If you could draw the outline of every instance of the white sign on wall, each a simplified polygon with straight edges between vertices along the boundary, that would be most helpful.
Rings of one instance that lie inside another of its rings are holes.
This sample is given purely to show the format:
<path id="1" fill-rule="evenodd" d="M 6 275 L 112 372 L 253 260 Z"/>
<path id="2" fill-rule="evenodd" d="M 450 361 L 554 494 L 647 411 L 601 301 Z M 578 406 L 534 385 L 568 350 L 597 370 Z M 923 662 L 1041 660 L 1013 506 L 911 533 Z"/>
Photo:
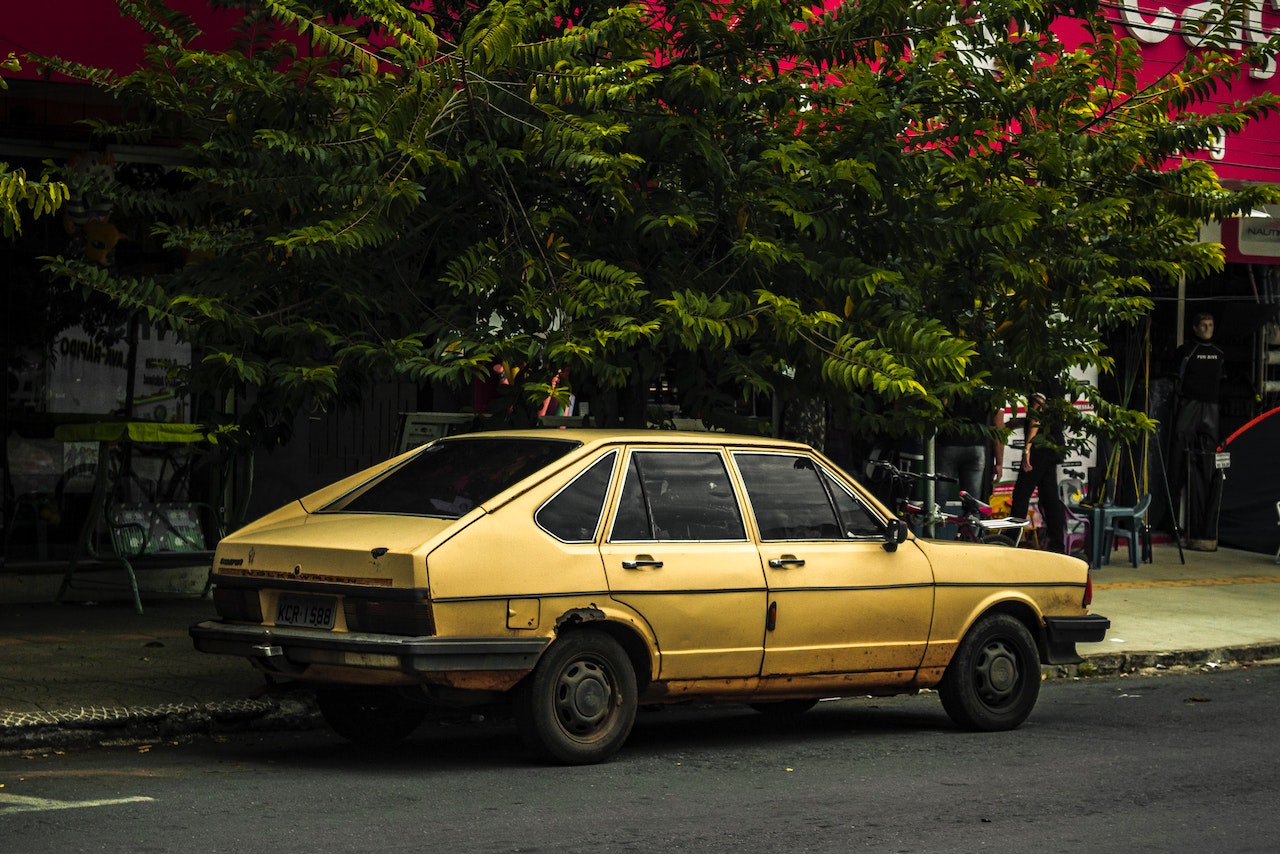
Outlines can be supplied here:
<path id="1" fill-rule="evenodd" d="M 1280 258 L 1280 219 L 1257 217 L 1245 217 L 1240 219 L 1238 235 L 1238 244 L 1241 254 Z"/>
<path id="2" fill-rule="evenodd" d="M 1003 450 L 1003 465 L 996 479 L 1007 490 L 1012 488 L 1012 483 L 1016 481 L 1022 460 L 1024 433 L 1023 429 L 1013 429 Z M 1059 467 L 1059 477 L 1067 477 L 1067 470 L 1085 474 L 1090 467 L 1097 465 L 1097 445 L 1091 442 L 1084 452 L 1074 451 L 1066 455 Z M 1006 407 L 1003 413 L 1005 422 L 1025 418 L 1026 412 L 1025 400 L 1013 407 Z M 1097 370 L 1091 369 L 1086 372 L 1073 374 L 1077 378 L 1096 386 L 1098 378 Z M 1082 399 L 1075 401 L 1076 410 L 1090 414 L 1094 408 L 1089 401 Z M 1069 432 L 1065 437 L 1069 443 L 1082 436 Z"/>
<path id="3" fill-rule="evenodd" d="M 99 415 L 119 414 L 126 405 L 128 349 L 124 341 L 106 345 L 94 340 L 83 328 L 77 326 L 65 330 L 54 342 L 54 359 L 47 369 L 44 407 L 47 412 Z M 177 394 L 174 368 L 191 364 L 191 345 L 156 330 L 145 327 L 139 334 L 135 362 L 132 417 L 138 420 L 166 422 L 183 422 L 188 415 L 186 398 Z"/>

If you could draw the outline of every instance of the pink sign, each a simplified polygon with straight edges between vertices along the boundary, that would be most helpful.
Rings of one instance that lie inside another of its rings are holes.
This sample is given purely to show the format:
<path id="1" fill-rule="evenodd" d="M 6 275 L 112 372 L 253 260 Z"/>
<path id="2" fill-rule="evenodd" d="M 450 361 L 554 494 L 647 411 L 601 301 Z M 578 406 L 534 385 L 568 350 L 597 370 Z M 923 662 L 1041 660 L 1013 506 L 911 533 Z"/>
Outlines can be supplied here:
<path id="1" fill-rule="evenodd" d="M 139 23 L 124 16 L 113 2 L 86 2 L 82 0 L 44 0 L 39 3 L 7 3 L 0 21 L 0 59 L 13 52 L 22 64 L 22 70 L 5 76 L 14 79 L 43 80 L 37 65 L 28 60 L 28 55 L 54 56 L 91 66 L 109 68 L 121 73 L 132 71 L 141 63 L 149 36 Z M 230 43 L 230 27 L 240 16 L 210 9 L 206 0 L 170 0 L 168 5 L 192 15 L 205 32 L 196 44 L 212 51 L 224 48 Z"/>
<path id="2" fill-rule="evenodd" d="M 136 22 L 123 18 L 112 2 L 87 3 L 82 0 L 47 0 L 41 3 L 10 3 L 0 23 L 0 57 L 11 51 L 22 57 L 26 52 L 56 54 L 85 63 L 128 71 L 140 61 L 146 35 Z M 1242 11 L 1241 20 L 1232 23 L 1228 35 L 1237 45 L 1257 44 L 1280 32 L 1280 0 L 1112 0 L 1107 13 L 1120 34 L 1137 40 L 1146 64 L 1141 81 L 1151 82 L 1177 68 L 1189 52 L 1196 50 L 1202 38 L 1198 31 L 1204 20 L 1211 20 L 1222 2 Z M 1280 184 L 1280 114 L 1253 123 L 1243 132 L 1220 141 L 1213 149 L 1191 155 L 1212 161 L 1219 178 Z M 1280 92 L 1275 61 L 1263 67 L 1247 68 L 1228 88 L 1216 94 L 1214 102 L 1223 106 L 1263 91 Z M 202 46 L 216 50 L 227 41 L 233 15 L 213 13 L 203 0 L 173 0 L 176 6 L 194 13 L 207 34 Z M 1065 22 L 1055 30 L 1070 47 L 1082 39 L 1078 26 Z M 11 76 L 39 80 L 37 69 L 27 62 L 21 73 Z"/>
<path id="3" fill-rule="evenodd" d="M 1203 2 L 1184 0 L 1116 0 L 1106 9 L 1119 35 L 1132 38 L 1138 43 L 1145 65 L 1139 81 L 1147 84 L 1177 70 L 1188 54 L 1203 45 L 1203 29 L 1212 26 L 1223 4 L 1222 0 Z M 1280 184 L 1280 115 L 1271 115 L 1248 126 L 1243 132 L 1223 139 L 1210 149 L 1190 155 L 1211 162 L 1220 179 Z M 1265 43 L 1269 38 L 1280 33 L 1280 0 L 1231 0 L 1227 5 L 1238 11 L 1240 20 L 1232 22 L 1223 33 L 1238 50 L 1250 45 Z M 1274 60 L 1260 67 L 1246 67 L 1238 77 L 1213 97 L 1213 105 L 1226 105 L 1266 92 L 1280 92 L 1280 77 Z M 1070 45 L 1080 37 L 1075 28 L 1059 28 L 1060 37 Z"/>

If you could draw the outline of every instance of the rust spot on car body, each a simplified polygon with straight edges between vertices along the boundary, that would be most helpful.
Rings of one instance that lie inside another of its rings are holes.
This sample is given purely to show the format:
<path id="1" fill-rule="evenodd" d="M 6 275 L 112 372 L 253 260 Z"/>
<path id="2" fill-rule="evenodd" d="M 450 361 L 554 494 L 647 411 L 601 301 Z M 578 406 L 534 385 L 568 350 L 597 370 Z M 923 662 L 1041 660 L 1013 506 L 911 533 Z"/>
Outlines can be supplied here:
<path id="1" fill-rule="evenodd" d="M 567 626 L 581 623 L 603 621 L 607 619 L 606 614 L 601 610 L 595 607 L 571 609 L 560 616 L 555 622 L 555 632 L 558 634 Z"/>
<path id="2" fill-rule="evenodd" d="M 528 672 L 517 670 L 478 670 L 476 671 L 450 671 L 426 673 L 421 675 L 421 680 L 427 684 L 468 691 L 505 692 L 514 687 Z"/>

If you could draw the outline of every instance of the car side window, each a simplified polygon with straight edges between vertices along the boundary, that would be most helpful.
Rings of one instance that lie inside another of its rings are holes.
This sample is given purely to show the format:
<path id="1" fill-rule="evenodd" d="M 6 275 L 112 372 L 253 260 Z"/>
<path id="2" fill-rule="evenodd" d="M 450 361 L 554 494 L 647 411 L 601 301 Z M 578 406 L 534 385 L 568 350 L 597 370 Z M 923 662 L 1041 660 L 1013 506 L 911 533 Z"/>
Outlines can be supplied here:
<path id="1" fill-rule="evenodd" d="M 610 539 L 614 541 L 639 541 L 662 540 L 678 541 L 729 540 L 745 540 L 745 528 L 737 500 L 722 455 L 713 451 L 635 451 L 630 458 Z"/>
<path id="2" fill-rule="evenodd" d="M 612 476 L 617 452 L 611 452 L 603 457 L 582 473 L 538 509 L 535 514 L 535 522 L 544 530 L 561 541 L 568 543 L 587 543 L 595 540 Z"/>
<path id="3" fill-rule="evenodd" d="M 744 480 L 757 526 L 763 541 L 842 539 L 882 534 L 881 528 L 853 496 L 810 458 L 802 455 L 741 453 L 734 456 Z"/>
<path id="4" fill-rule="evenodd" d="M 842 528 L 846 536 L 854 538 L 883 538 L 885 531 L 885 524 L 871 513 L 864 504 L 855 497 L 846 486 L 837 480 L 829 473 L 823 470 L 823 479 L 833 497 Z"/>

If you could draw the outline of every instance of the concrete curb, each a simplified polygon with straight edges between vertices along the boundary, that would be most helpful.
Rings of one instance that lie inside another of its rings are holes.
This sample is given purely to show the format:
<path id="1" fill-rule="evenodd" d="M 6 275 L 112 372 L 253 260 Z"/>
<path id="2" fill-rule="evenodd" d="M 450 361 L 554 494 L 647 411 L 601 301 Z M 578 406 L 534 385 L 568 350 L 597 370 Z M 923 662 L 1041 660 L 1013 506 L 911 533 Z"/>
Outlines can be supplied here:
<path id="1" fill-rule="evenodd" d="M 6 713 L 0 719 L 0 750 L 9 752 L 87 747 L 117 744 L 135 744 L 194 735 L 260 731 L 294 731 L 318 728 L 324 725 L 310 693 L 297 692 L 277 697 L 214 702 L 169 704 L 150 707 L 84 707 L 52 712 L 24 713 Z"/>
<path id="2" fill-rule="evenodd" d="M 325 727 L 310 690 L 293 690 L 261 698 L 203 703 L 168 704 L 149 707 L 84 707 L 52 712 L 0 714 L 0 752 L 23 752 L 138 744 L 194 736 L 250 732 L 303 731 Z M 1161 652 L 1105 653 L 1090 655 L 1079 665 L 1043 667 L 1045 679 L 1078 679 L 1115 677 L 1180 668 L 1229 668 L 1252 664 L 1280 664 L 1280 642 L 1214 649 Z"/>
<path id="3" fill-rule="evenodd" d="M 1103 653 L 1084 656 L 1084 663 L 1074 666 L 1044 668 L 1047 675 L 1069 678 L 1118 676 L 1161 669 L 1204 667 L 1227 667 L 1280 660 L 1280 643 L 1257 644 L 1207 649 L 1157 652 Z"/>

